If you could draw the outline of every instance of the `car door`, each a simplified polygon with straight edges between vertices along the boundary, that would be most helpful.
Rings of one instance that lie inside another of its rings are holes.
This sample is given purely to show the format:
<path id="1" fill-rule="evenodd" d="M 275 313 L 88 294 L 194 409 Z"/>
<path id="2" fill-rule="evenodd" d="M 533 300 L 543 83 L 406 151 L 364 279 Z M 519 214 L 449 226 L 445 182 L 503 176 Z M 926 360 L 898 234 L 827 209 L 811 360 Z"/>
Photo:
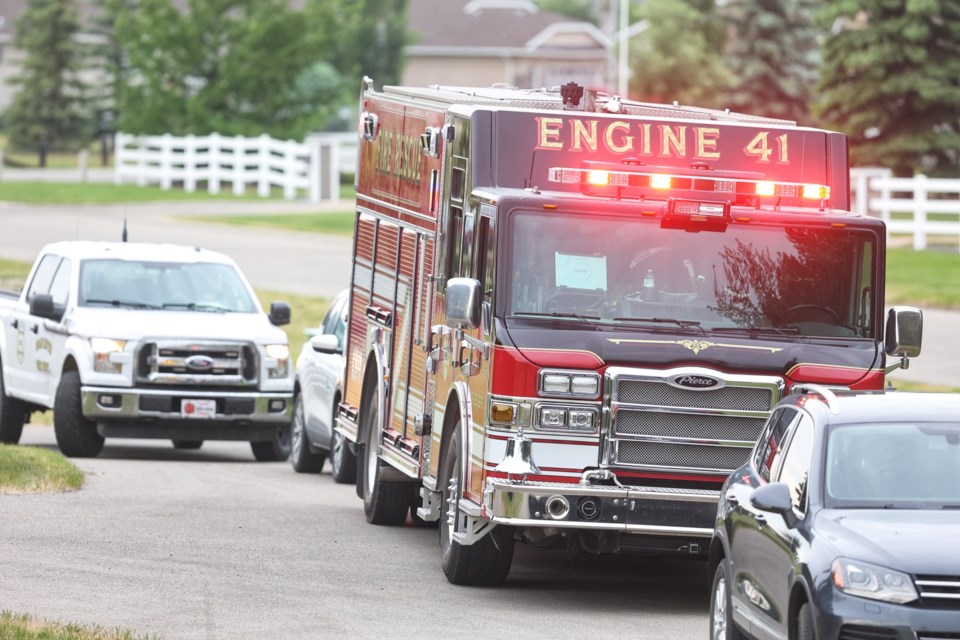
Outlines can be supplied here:
<path id="1" fill-rule="evenodd" d="M 308 346 L 308 357 L 301 372 L 301 390 L 304 406 L 307 432 L 311 442 L 323 446 L 329 445 L 333 425 L 334 397 L 338 391 L 343 367 L 343 358 L 342 351 L 345 334 L 345 315 L 347 296 L 342 292 L 332 303 L 319 328 L 319 335 L 335 335 L 342 353 L 324 353 L 313 350 Z"/>
<path id="2" fill-rule="evenodd" d="M 731 482 L 726 498 L 731 505 L 729 539 L 731 554 L 731 595 L 738 620 L 749 620 L 753 635 L 758 638 L 778 638 L 779 621 L 785 617 L 785 610 L 780 608 L 763 582 L 769 572 L 765 564 L 771 553 L 767 548 L 770 544 L 768 521 L 772 514 L 762 513 L 751 505 L 749 498 L 755 485 L 763 485 L 773 481 L 783 455 L 791 426 L 798 418 L 798 411 L 792 407 L 780 407 L 772 415 L 753 455 L 750 482 Z"/>

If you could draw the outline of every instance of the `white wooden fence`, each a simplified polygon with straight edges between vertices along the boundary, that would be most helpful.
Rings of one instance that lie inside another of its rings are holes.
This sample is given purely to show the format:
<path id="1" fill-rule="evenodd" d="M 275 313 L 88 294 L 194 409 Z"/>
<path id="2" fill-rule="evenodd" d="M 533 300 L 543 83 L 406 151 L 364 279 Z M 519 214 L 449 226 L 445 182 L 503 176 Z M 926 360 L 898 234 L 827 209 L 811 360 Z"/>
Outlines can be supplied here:
<path id="1" fill-rule="evenodd" d="M 318 134 L 309 138 L 307 143 L 275 140 L 266 135 L 253 138 L 223 136 L 219 135 L 176 137 L 168 134 L 160 136 L 138 136 L 117 132 L 115 142 L 115 184 L 134 182 L 139 185 L 157 184 L 164 189 L 171 189 L 175 183 L 181 183 L 185 191 L 194 192 L 202 185 L 211 194 L 220 193 L 222 186 L 229 183 L 235 196 L 244 194 L 248 186 L 254 185 L 260 197 L 268 197 L 274 187 L 281 188 L 286 199 L 305 197 L 312 202 L 338 198 L 340 172 L 355 171 L 355 153 L 350 156 L 350 139 L 356 140 L 356 134 Z M 352 158 L 353 167 L 348 166 Z"/>
<path id="2" fill-rule="evenodd" d="M 913 249 L 926 250 L 930 236 L 952 236 L 960 248 L 960 179 L 940 179 L 919 175 L 909 178 L 895 178 L 889 170 L 880 168 L 853 168 L 851 172 L 851 207 L 856 212 L 882 218 L 887 226 L 888 242 L 892 234 L 911 234 Z"/>

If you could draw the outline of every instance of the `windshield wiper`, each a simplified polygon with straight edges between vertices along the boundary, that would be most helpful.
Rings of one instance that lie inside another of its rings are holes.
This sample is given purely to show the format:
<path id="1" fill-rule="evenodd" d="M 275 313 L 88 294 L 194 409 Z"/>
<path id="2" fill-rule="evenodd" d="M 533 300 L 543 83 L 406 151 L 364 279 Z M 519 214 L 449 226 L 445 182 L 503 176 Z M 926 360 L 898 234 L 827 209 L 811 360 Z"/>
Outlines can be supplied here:
<path id="1" fill-rule="evenodd" d="M 535 317 L 543 317 L 567 319 L 575 319 L 584 322 L 591 320 L 601 320 L 600 316 L 585 316 L 573 313 L 549 312 L 551 313 L 533 312 L 517 312 L 512 315 L 518 316 Z"/>
<path id="2" fill-rule="evenodd" d="M 85 304 L 103 304 L 115 307 L 125 307 L 141 309 L 161 309 L 157 305 L 136 301 L 117 299 L 86 299 Z"/>
<path id="3" fill-rule="evenodd" d="M 651 318 L 623 317 L 616 317 L 614 321 L 629 322 L 656 323 L 674 324 L 684 329 L 697 329 L 703 332 L 704 330 L 700 322 L 696 321 L 679 319 L 655 317 Z"/>
<path id="4" fill-rule="evenodd" d="M 167 309 L 183 308 L 192 311 L 196 311 L 211 312 L 224 313 L 232 311 L 219 305 L 203 303 L 191 303 L 164 303 L 162 308 Z"/>
<path id="5" fill-rule="evenodd" d="M 752 327 L 716 327 L 711 329 L 711 331 L 720 332 L 731 332 L 729 333 L 741 332 L 753 334 L 763 334 L 780 335 L 790 337 L 799 335 L 800 331 L 796 328 L 787 328 L 750 326 Z"/>

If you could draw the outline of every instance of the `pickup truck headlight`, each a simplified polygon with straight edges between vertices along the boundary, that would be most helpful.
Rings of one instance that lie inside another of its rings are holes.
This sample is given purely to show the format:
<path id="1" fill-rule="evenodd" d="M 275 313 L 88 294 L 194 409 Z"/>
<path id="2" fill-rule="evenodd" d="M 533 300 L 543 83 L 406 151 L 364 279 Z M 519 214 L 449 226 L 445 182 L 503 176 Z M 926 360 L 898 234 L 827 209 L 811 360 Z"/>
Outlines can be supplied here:
<path id="1" fill-rule="evenodd" d="M 268 374 L 271 379 L 276 379 L 288 377 L 290 354 L 288 344 L 269 344 L 264 347 L 266 355 L 275 361 L 275 366 L 268 366 Z"/>
<path id="2" fill-rule="evenodd" d="M 122 362 L 111 362 L 111 354 L 119 353 L 123 353 L 127 341 L 107 338 L 90 338 L 90 345 L 94 355 L 94 371 L 100 373 L 120 373 L 122 369 Z"/>
<path id="3" fill-rule="evenodd" d="M 901 572 L 868 563 L 838 557 L 833 563 L 832 568 L 832 579 L 836 588 L 849 595 L 895 603 L 908 603 L 919 598 L 909 575 Z"/>

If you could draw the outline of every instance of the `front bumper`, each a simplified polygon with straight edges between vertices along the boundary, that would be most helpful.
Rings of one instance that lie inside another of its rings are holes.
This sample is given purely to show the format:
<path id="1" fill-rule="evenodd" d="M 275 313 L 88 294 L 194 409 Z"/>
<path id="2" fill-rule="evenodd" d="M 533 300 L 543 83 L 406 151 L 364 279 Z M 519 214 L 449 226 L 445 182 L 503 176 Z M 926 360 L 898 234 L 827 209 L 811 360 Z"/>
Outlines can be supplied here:
<path id="1" fill-rule="evenodd" d="M 90 386 L 81 388 L 82 412 L 86 418 L 98 423 L 104 435 L 167 438 L 195 438 L 237 440 L 266 440 L 273 436 L 277 428 L 289 424 L 292 413 L 293 393 L 221 390 L 217 391 L 203 391 L 180 388 L 170 389 L 145 389 Z M 191 400 L 214 400 L 216 405 L 215 415 L 203 418 L 190 418 L 182 412 L 182 402 Z"/>
<path id="2" fill-rule="evenodd" d="M 620 486 L 525 482 L 517 483 L 504 480 L 490 480 L 484 493 L 484 504 L 487 516 L 496 523 L 524 527 L 573 528 L 577 529 L 711 539 L 720 491 L 633 486 Z"/>
<path id="3" fill-rule="evenodd" d="M 833 589 L 828 589 L 824 598 L 818 598 L 820 609 L 818 624 L 821 631 L 818 637 L 824 640 L 837 640 L 843 638 L 876 638 L 884 640 L 927 640 L 951 638 L 960 638 L 960 607 L 946 608 L 910 604 L 904 605 L 871 600 L 840 593 Z"/>

